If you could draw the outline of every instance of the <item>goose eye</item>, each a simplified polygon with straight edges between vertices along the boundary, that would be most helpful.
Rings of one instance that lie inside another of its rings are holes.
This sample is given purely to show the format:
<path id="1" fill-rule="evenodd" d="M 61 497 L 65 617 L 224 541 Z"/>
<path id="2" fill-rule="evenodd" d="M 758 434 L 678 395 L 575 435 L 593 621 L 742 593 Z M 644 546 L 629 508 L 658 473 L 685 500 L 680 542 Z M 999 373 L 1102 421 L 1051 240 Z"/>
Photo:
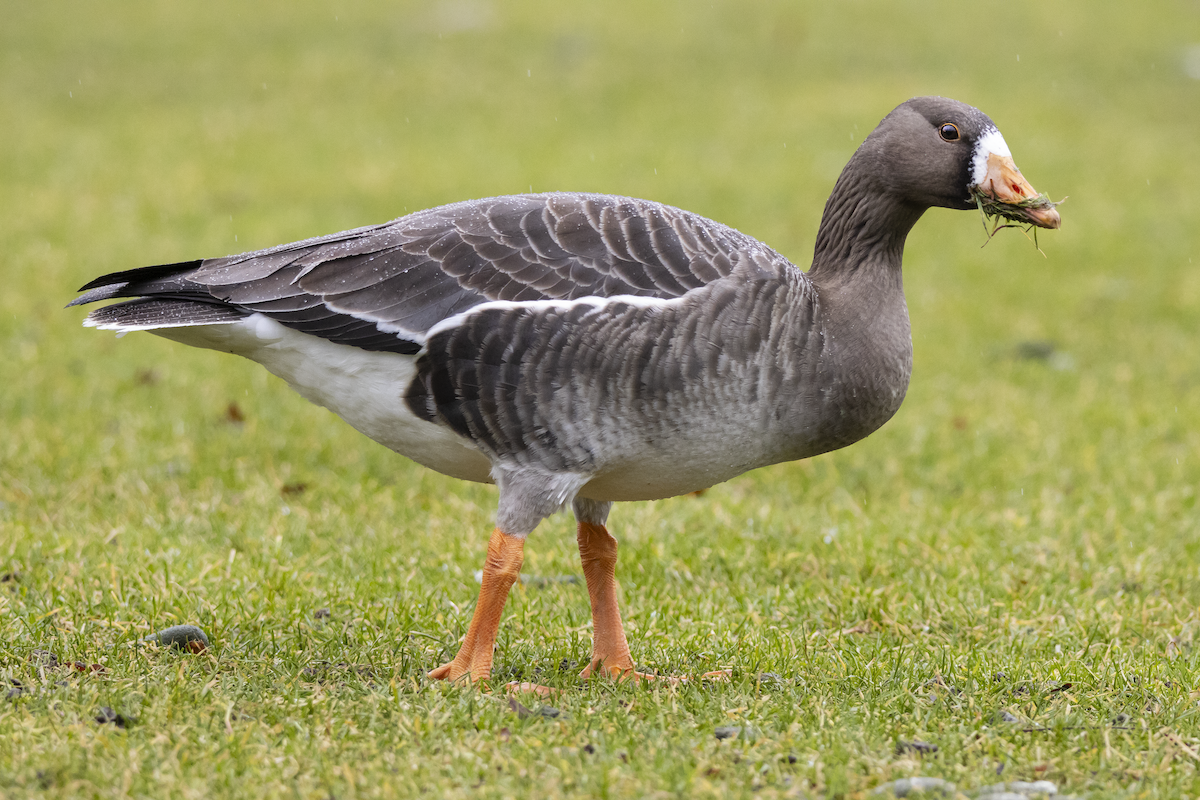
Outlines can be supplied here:
<path id="1" fill-rule="evenodd" d="M 942 139 L 948 141 L 954 141 L 958 139 L 960 135 L 958 129 L 954 124 L 947 123 L 940 126 L 939 133 Z"/>

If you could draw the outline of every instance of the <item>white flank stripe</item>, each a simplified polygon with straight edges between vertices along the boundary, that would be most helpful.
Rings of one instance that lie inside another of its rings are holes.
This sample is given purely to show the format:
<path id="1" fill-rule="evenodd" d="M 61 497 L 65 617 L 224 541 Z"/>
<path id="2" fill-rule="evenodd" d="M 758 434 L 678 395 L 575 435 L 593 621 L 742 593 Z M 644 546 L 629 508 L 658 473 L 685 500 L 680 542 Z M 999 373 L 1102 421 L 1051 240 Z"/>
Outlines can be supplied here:
<path id="1" fill-rule="evenodd" d="M 415 331 L 384 321 L 372 316 L 351 311 L 341 307 L 327 299 L 322 299 L 323 304 L 332 311 L 360 320 L 374 324 L 381 332 L 395 334 L 399 338 L 416 344 L 423 347 L 426 342 L 426 334 Z"/>
<path id="2" fill-rule="evenodd" d="M 640 308 L 664 308 L 681 302 L 688 293 L 683 296 L 667 299 L 629 295 L 618 295 L 610 297 L 589 296 L 571 300 L 507 301 L 491 301 L 479 304 L 439 322 L 426 331 L 426 339 L 431 338 L 441 332 L 461 325 L 470 316 L 490 310 L 516 310 L 547 311 L 556 309 L 566 311 L 580 305 L 587 305 L 597 309 L 614 304 L 622 304 Z"/>

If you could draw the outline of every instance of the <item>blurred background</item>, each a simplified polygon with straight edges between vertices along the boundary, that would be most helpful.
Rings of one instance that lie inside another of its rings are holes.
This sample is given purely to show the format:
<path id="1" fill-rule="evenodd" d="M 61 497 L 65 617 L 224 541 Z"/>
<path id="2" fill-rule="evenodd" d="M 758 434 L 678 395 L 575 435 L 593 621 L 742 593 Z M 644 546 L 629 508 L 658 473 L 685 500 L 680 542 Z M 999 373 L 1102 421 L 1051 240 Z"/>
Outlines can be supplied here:
<path id="1" fill-rule="evenodd" d="M 567 693 L 547 748 L 525 750 L 531 785 L 554 788 L 560 755 L 593 725 L 622 730 L 587 769 L 600 778 L 625 771 L 625 749 L 641 775 L 625 795 L 688 795 L 710 778 L 726 798 L 760 780 L 759 761 L 714 739 L 711 728 L 760 703 L 760 670 L 790 678 L 763 724 L 762 759 L 838 796 L 926 768 L 970 786 L 1004 780 L 1049 777 L 1071 792 L 1162 779 L 1161 797 L 1196 794 L 1183 758 L 1196 755 L 1163 725 L 1194 737 L 1200 596 L 1200 8 L 1198 0 L 1013 0 L 1005 4 L 936 0 L 543 2 L 539 0 L 92 2 L 7 2 L 0 25 L 0 678 L 11 700 L 24 683 L 49 686 L 0 712 L 13 725 L 0 767 L 33 791 L 85 778 L 129 792 L 289 796 L 275 776 L 302 773 L 314 796 L 350 796 L 330 767 L 362 766 L 362 793 L 425 781 L 473 783 L 477 763 L 507 763 L 513 714 L 463 712 L 474 696 L 425 686 L 423 671 L 451 655 L 465 626 L 495 505 L 495 489 L 442 478 L 383 449 L 297 396 L 255 364 L 136 333 L 124 338 L 80 327 L 86 309 L 63 310 L 81 284 L 109 271 L 245 251 L 387 220 L 441 203 L 508 193 L 567 189 L 639 196 L 690 209 L 756 236 L 807 269 L 823 205 L 843 164 L 884 114 L 912 95 L 951 95 L 991 115 L 1031 185 L 1064 203 L 1061 231 L 1002 231 L 990 242 L 977 213 L 932 209 L 909 236 L 904 275 L 916 349 L 913 383 L 899 415 L 863 443 L 810 461 L 759 470 L 694 497 L 616 507 L 624 619 L 640 666 L 679 675 L 732 666 L 742 683 L 656 707 L 649 694 L 593 717 L 586 705 L 609 689 Z M 560 516 L 541 525 L 525 554 L 530 590 L 512 593 L 498 652 L 498 675 L 569 683 L 591 646 L 571 522 Z M 143 656 L 136 640 L 177 621 L 201 625 L 213 640 L 222 684 L 208 674 L 210 660 Z M 311 675 L 331 665 L 371 664 L 384 689 L 322 687 Z M 44 654 L 109 670 L 56 695 Z M 123 745 L 89 721 L 107 706 L 143 720 Z M 1049 738 L 1007 729 L 979 738 L 995 708 L 1013 708 Z M 941 761 L 900 754 L 898 738 L 938 741 Z M 313 697 L 326 692 L 339 704 L 331 728 Z M 180 790 L 147 789 L 163 775 L 183 776 Z M 1125 733 L 1100 726 L 1134 715 Z M 1051 693 L 1023 700 L 1026 682 Z"/>
<path id="2" fill-rule="evenodd" d="M 381 221 L 454 200 L 528 191 L 577 190 L 640 196 L 687 208 L 759 237 L 807 269 L 822 205 L 846 159 L 882 116 L 911 95 L 941 94 L 975 104 L 997 121 L 1027 179 L 1063 204 L 1063 229 L 1031 240 L 1010 229 L 989 242 L 976 214 L 932 210 L 910 236 L 905 273 L 917 353 L 909 402 L 882 434 L 830 461 L 850 496 L 884 492 L 891 501 L 968 492 L 998 520 L 1092 519 L 1105 536 L 1153 528 L 1156 507 L 1175 534 L 1194 533 L 1200 410 L 1200 163 L 1200 2 L 883 2 L 491 2 L 212 2 L 203 3 L 8 3 L 0 42 L 0 528 L 12 558 L 51 534 L 65 509 L 85 505 L 119 480 L 149 481 L 149 494 L 191 490 L 209 481 L 286 483 L 293 473 L 436 483 L 294 397 L 255 366 L 138 335 L 125 340 L 79 327 L 83 309 L 61 310 L 79 285 L 103 272 L 259 248 Z M 490 512 L 489 490 L 479 490 L 480 524 Z"/>

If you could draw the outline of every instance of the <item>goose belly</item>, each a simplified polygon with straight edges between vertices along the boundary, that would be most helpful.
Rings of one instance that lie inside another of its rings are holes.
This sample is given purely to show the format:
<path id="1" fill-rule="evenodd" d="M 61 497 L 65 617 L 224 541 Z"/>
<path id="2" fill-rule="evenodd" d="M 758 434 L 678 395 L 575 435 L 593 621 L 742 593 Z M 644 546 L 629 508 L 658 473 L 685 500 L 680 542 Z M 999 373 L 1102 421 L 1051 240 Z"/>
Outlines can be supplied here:
<path id="1" fill-rule="evenodd" d="M 701 454 L 692 453 L 682 458 L 669 453 L 656 453 L 631 462 L 619 468 L 596 475 L 580 489 L 579 495 L 589 499 L 604 501 L 639 501 L 660 499 L 682 495 L 701 490 L 726 481 L 760 465 L 754 462 L 732 462 L 728 453 L 720 460 L 708 460 Z"/>
<path id="2" fill-rule="evenodd" d="M 694 408 L 687 413 L 639 426 L 634 418 L 625 425 L 598 429 L 595 440 L 602 443 L 594 472 L 578 494 L 589 499 L 615 501 L 635 501 L 659 499 L 687 494 L 729 480 L 750 470 L 783 460 L 771 445 L 776 438 L 771 427 L 756 428 L 747 424 L 745 410 L 718 407 L 708 414 Z"/>
<path id="3" fill-rule="evenodd" d="M 288 328 L 258 313 L 236 323 L 156 329 L 155 334 L 184 344 L 236 354 L 259 363 L 309 401 L 330 410 L 360 432 L 379 443 L 427 467 L 453 477 L 480 482 L 491 482 L 489 460 L 479 451 L 446 428 L 420 419 L 410 412 L 403 396 L 416 373 L 415 356 L 371 351 L 338 344 Z"/>

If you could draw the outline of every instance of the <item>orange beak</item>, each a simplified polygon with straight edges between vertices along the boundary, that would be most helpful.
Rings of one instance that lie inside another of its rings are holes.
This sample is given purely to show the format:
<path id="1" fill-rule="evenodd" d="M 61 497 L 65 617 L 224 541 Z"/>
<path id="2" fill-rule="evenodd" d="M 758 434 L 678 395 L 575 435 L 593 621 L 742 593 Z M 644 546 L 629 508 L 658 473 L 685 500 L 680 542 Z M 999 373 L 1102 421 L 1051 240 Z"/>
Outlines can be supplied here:
<path id="1" fill-rule="evenodd" d="M 990 153 L 988 157 L 985 179 L 978 185 L 977 189 L 995 201 L 1006 206 L 1014 215 L 1019 216 L 1040 227 L 1054 229 L 1059 228 L 1061 222 L 1059 213 L 1054 209 L 1054 204 L 1039 195 L 1023 176 L 1011 157 Z"/>

